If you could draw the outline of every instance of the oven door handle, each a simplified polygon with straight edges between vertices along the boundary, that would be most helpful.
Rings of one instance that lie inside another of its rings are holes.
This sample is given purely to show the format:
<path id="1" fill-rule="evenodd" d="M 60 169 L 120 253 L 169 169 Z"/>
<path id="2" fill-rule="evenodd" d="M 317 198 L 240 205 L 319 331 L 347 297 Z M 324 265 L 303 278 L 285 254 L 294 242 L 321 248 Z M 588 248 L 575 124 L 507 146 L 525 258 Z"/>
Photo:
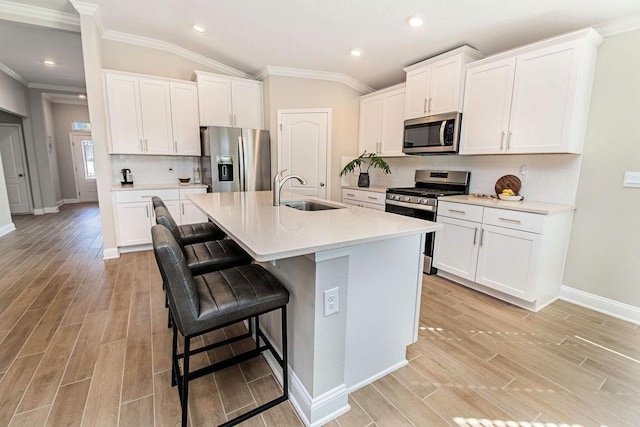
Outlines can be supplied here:
<path id="1" fill-rule="evenodd" d="M 425 211 L 434 212 L 436 211 L 436 207 L 434 206 L 418 204 L 404 202 L 386 199 L 386 204 L 398 206 L 408 208 L 420 210 Z"/>

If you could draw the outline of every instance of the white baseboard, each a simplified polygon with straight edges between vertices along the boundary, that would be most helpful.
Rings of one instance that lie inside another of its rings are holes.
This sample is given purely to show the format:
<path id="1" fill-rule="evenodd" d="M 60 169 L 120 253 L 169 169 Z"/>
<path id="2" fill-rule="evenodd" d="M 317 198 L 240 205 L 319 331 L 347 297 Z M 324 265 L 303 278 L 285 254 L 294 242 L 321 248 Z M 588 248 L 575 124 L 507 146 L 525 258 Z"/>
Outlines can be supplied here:
<path id="1" fill-rule="evenodd" d="M 559 299 L 569 302 L 630 322 L 640 324 L 640 307 L 630 305 L 606 298 L 577 289 L 562 285 L 560 289 Z"/>
<path id="2" fill-rule="evenodd" d="M 44 209 L 44 213 L 59 213 L 58 205 L 54 207 L 45 207 Z"/>
<path id="3" fill-rule="evenodd" d="M 349 387 L 349 394 L 379 379 L 407 365 L 409 361 L 403 360 L 395 365 L 390 367 L 385 370 L 380 372 L 375 375 Z"/>
<path id="4" fill-rule="evenodd" d="M 78 199 L 77 198 L 73 199 L 64 199 L 62 200 L 62 204 L 73 204 L 82 202 Z"/>
<path id="5" fill-rule="evenodd" d="M 12 223 L 7 224 L 7 225 L 0 227 L 0 237 L 1 237 L 15 230 L 16 230 L 14 223 L 10 222 Z"/>
<path id="6" fill-rule="evenodd" d="M 119 258 L 120 254 L 120 253 L 117 247 L 113 247 L 115 248 L 104 248 L 103 253 L 103 260 L 110 259 Z"/>
<path id="7" fill-rule="evenodd" d="M 118 250 L 120 254 L 133 252 L 144 251 L 153 249 L 153 248 L 152 244 L 140 244 L 142 245 L 121 246 L 115 249 Z"/>
<path id="8" fill-rule="evenodd" d="M 35 215 L 43 215 L 45 213 L 44 209 L 36 208 L 34 208 L 33 213 Z"/>

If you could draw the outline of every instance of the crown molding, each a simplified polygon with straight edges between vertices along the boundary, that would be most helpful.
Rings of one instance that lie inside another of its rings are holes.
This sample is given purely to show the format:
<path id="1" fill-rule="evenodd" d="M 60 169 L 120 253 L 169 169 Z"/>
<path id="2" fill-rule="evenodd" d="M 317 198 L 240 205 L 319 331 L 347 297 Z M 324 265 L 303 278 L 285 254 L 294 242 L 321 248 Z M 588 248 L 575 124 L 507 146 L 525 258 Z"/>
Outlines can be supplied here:
<path id="1" fill-rule="evenodd" d="M 82 87 L 69 86 L 63 85 L 48 84 L 40 83 L 30 83 L 26 86 L 30 89 L 49 90 L 77 93 L 80 94 L 86 92 L 86 88 Z"/>
<path id="2" fill-rule="evenodd" d="M 596 31 L 604 37 L 608 37 L 631 31 L 640 29 L 640 12 L 632 15 L 609 21 L 593 26 Z"/>
<path id="3" fill-rule="evenodd" d="M 17 73 L 12 70 L 8 67 L 1 63 L 0 64 L 0 71 L 4 72 L 7 75 L 17 81 L 24 86 L 28 87 L 28 82 Z"/>
<path id="4" fill-rule="evenodd" d="M 266 76 L 281 76 L 330 81 L 339 82 L 363 94 L 373 93 L 374 89 L 359 81 L 351 77 L 346 74 L 340 73 L 321 71 L 282 67 L 268 65 L 253 77 L 262 81 Z"/>
<path id="5" fill-rule="evenodd" d="M 103 35 L 103 39 L 107 40 L 120 42 L 169 52 L 201 64 L 231 76 L 246 78 L 252 78 L 252 76 L 244 72 L 211 59 L 184 48 L 178 46 L 164 41 L 125 33 L 110 30 L 106 30 Z"/>
<path id="6" fill-rule="evenodd" d="M 83 1 L 75 0 L 69 0 L 73 7 L 77 10 L 80 15 L 86 15 L 92 17 L 101 37 L 105 31 L 100 17 L 99 10 L 99 6 L 96 4 L 88 3 Z"/>
<path id="7" fill-rule="evenodd" d="M 52 28 L 76 32 L 80 32 L 80 21 L 78 16 L 69 13 L 56 11 L 51 9 L 23 4 L 5 0 L 0 0 L 0 19 L 47 27 Z"/>

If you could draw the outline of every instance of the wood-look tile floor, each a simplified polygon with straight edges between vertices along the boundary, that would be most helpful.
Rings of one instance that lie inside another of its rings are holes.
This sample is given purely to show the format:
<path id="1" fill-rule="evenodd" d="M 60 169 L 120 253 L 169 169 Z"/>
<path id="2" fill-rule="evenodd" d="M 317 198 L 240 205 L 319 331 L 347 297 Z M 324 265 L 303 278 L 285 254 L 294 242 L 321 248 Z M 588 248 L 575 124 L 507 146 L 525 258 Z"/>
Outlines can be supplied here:
<path id="1" fill-rule="evenodd" d="M 64 205 L 58 214 L 13 217 L 18 230 L 0 238 L 0 426 L 80 425 L 163 426 L 180 424 L 180 409 L 176 390 L 170 387 L 170 331 L 166 327 L 166 315 L 160 277 L 151 251 L 122 255 L 119 259 L 103 261 L 99 211 L 95 204 Z M 536 315 L 434 276 L 424 276 L 420 339 L 407 350 L 408 365 L 350 394 L 351 411 L 329 422 L 327 426 L 528 426 L 640 426 L 640 329 L 635 325 L 558 300 Z M 192 425 L 217 425 L 269 399 L 280 390 L 265 361 L 259 358 L 193 381 L 190 391 L 190 417 Z M 288 401 L 244 423 L 244 425 L 297 426 L 302 424 Z M 196 365 L 215 361 L 242 350 L 247 341 L 198 355 Z M 241 332 L 232 326 L 214 336 L 205 336 L 199 345 Z"/>

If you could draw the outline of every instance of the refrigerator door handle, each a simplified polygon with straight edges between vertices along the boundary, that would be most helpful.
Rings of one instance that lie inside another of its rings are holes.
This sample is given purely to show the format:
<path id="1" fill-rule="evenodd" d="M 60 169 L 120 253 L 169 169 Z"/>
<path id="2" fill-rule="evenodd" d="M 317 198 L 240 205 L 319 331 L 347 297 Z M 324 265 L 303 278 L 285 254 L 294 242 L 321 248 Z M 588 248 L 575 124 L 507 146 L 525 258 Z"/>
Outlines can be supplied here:
<path id="1" fill-rule="evenodd" d="M 245 183 L 246 175 L 245 177 L 246 171 L 245 158 L 244 145 L 244 141 L 242 136 L 238 136 L 239 166 L 239 181 L 240 191 L 246 191 L 246 181 Z"/>

